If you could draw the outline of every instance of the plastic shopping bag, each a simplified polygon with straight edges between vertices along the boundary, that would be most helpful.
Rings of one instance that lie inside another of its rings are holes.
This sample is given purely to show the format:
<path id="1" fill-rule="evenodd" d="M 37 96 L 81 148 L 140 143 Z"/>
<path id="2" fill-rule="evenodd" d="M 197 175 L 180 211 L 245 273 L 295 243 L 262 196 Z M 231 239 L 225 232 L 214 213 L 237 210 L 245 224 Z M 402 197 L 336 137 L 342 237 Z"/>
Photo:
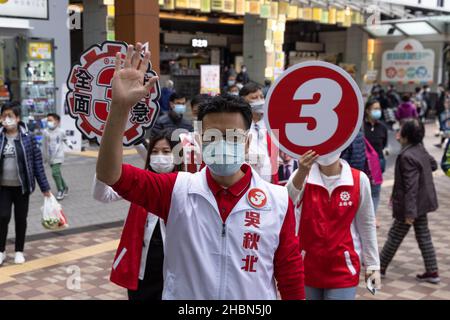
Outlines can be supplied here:
<path id="1" fill-rule="evenodd" d="M 64 214 L 61 206 L 53 195 L 49 197 L 44 197 L 44 204 L 41 208 L 42 215 L 42 219 L 41 221 L 44 228 L 51 230 L 55 230 L 67 228 L 68 226 L 67 220 Z"/>

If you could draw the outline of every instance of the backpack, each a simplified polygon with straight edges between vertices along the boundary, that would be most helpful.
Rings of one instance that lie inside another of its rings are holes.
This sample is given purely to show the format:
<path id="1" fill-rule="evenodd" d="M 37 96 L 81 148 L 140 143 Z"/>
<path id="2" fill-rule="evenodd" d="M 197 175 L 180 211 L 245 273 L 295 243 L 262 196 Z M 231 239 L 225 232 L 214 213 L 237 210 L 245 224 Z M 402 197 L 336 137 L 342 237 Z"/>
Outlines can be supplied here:
<path id="1" fill-rule="evenodd" d="M 365 172 L 368 176 L 370 180 L 372 185 L 381 185 L 383 181 L 380 159 L 378 154 L 367 139 L 364 136 L 365 147 L 366 161 L 365 168 L 366 166 Z"/>

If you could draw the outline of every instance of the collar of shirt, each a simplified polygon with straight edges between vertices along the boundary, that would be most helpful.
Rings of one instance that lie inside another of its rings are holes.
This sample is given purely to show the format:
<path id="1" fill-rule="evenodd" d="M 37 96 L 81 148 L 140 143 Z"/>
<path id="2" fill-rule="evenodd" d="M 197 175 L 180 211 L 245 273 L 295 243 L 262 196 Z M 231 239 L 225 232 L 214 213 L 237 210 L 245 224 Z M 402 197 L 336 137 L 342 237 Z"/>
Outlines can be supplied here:
<path id="1" fill-rule="evenodd" d="M 249 165 L 243 164 L 241 168 L 245 175 L 238 181 L 234 184 L 228 188 L 225 188 L 219 185 L 213 178 L 208 167 L 206 170 L 206 175 L 208 186 L 216 197 L 221 191 L 226 190 L 231 194 L 236 197 L 241 195 L 243 191 L 247 189 L 250 183 L 252 175 L 251 169 Z"/>

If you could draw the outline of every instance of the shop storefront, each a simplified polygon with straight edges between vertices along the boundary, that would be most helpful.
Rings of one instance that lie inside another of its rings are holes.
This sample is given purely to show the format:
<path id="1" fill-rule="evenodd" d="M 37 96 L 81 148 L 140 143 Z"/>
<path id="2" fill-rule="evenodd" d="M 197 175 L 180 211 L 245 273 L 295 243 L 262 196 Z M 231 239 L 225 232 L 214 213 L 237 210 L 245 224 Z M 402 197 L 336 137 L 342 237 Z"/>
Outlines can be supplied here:
<path id="1" fill-rule="evenodd" d="M 67 25 L 67 1 L 55 0 L 30 0 L 28 1 L 7 1 L 0 4 L 0 101 L 16 101 L 21 104 L 23 121 L 28 125 L 30 129 L 39 135 L 41 129 L 45 124 L 41 121 L 47 113 L 54 112 L 62 114 L 63 106 L 62 93 L 66 76 L 70 66 L 70 56 L 69 33 Z"/>

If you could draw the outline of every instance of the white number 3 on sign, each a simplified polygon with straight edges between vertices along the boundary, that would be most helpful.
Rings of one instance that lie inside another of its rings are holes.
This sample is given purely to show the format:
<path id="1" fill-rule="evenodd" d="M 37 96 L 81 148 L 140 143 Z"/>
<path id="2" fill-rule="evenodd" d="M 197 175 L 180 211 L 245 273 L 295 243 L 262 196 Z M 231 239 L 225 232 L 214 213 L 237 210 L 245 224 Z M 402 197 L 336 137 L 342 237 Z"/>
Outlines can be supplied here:
<path id="1" fill-rule="evenodd" d="M 338 125 L 338 116 L 334 110 L 340 103 L 342 96 L 342 88 L 336 81 L 325 78 L 317 78 L 303 83 L 295 92 L 293 99 L 301 101 L 311 101 L 316 93 L 320 94 L 319 100 L 313 104 L 307 102 L 303 103 L 299 117 L 303 119 L 308 118 L 313 118 L 317 124 L 313 130 L 309 130 L 306 123 L 286 123 L 286 135 L 289 141 L 297 145 L 301 145 L 306 147 L 311 146 L 316 146 L 326 141 L 333 136 L 337 129 Z"/>

